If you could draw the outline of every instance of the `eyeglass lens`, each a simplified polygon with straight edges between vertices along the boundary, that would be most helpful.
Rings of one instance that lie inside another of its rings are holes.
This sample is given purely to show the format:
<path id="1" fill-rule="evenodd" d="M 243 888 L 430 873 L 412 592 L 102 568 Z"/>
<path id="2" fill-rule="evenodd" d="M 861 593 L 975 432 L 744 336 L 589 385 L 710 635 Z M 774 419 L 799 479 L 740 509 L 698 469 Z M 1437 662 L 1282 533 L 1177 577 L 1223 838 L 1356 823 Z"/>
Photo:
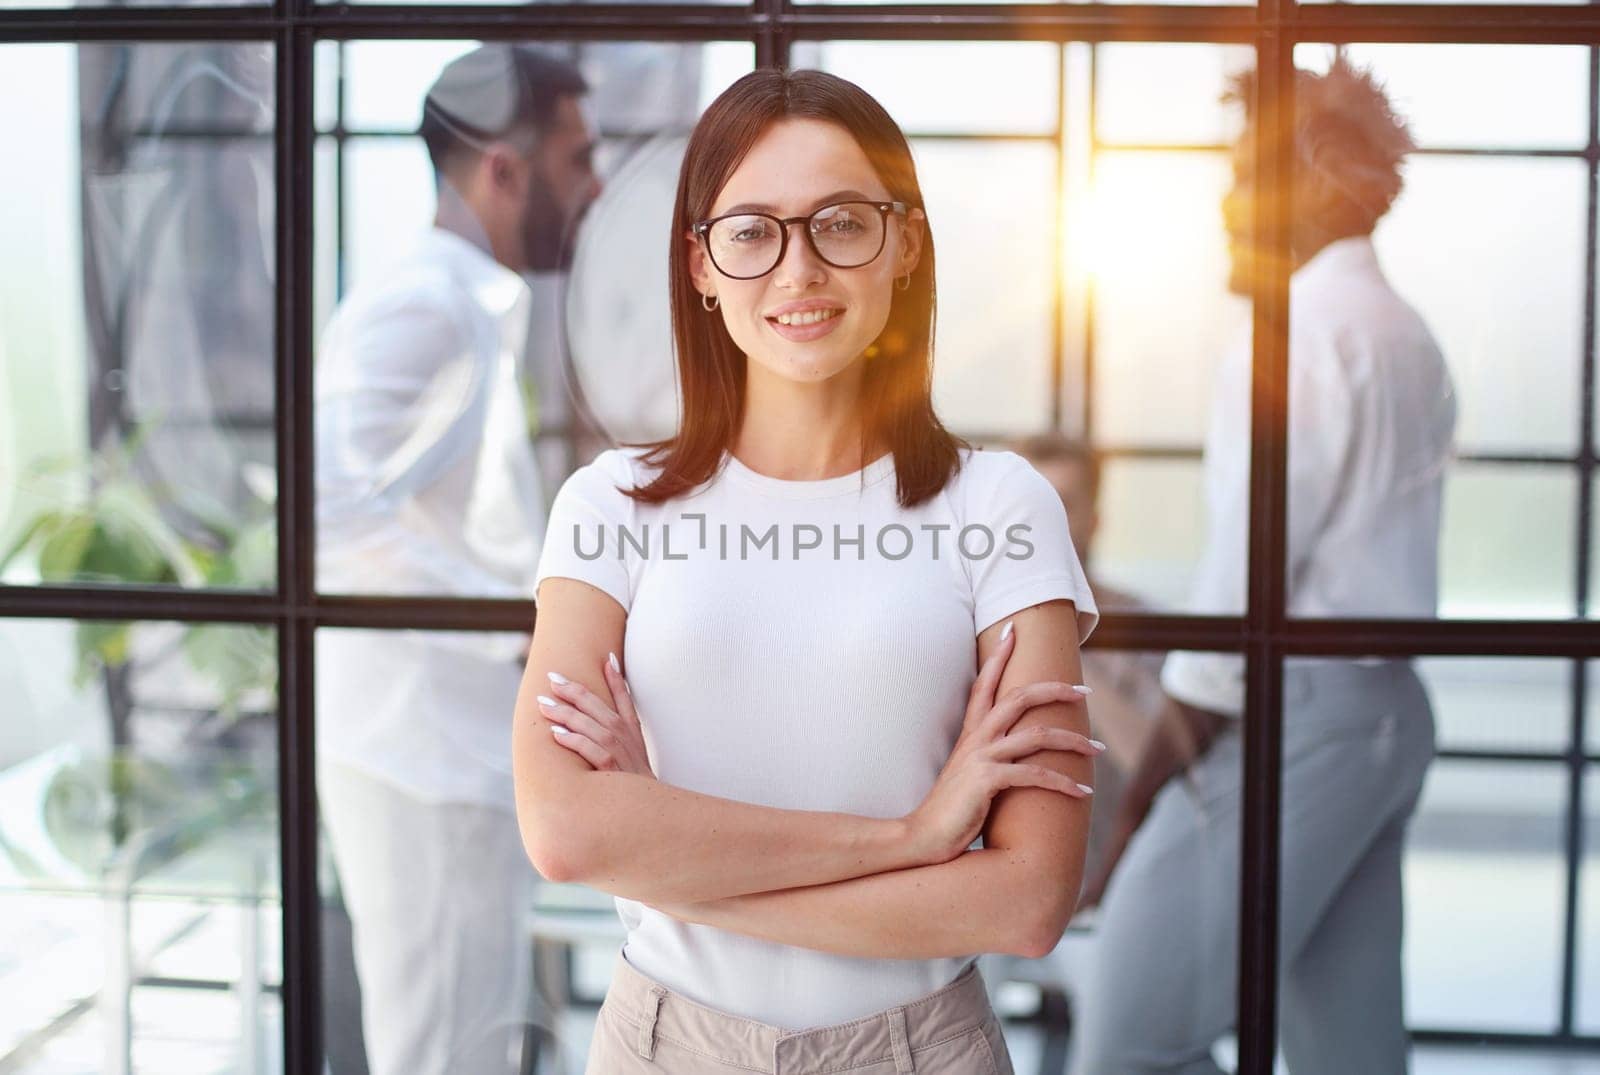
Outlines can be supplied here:
<path id="1" fill-rule="evenodd" d="M 859 267 L 873 260 L 880 251 L 884 236 L 884 217 L 873 203 L 854 202 L 822 207 L 809 218 L 806 229 L 816 251 L 822 259 L 839 268 Z M 776 218 L 760 214 L 748 214 L 723 218 L 713 223 L 707 234 L 708 244 L 714 265 L 726 275 L 745 278 L 763 275 L 777 265 L 783 245 L 783 235 Z"/>

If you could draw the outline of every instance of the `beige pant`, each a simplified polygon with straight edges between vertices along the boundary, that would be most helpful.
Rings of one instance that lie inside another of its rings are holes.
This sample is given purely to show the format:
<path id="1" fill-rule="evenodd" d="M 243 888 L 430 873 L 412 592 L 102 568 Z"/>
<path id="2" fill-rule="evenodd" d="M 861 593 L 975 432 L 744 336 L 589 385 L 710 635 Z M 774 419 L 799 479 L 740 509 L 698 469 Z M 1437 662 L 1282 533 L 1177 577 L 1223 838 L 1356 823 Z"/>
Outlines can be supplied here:
<path id="1" fill-rule="evenodd" d="M 710 1008 L 689 1000 L 640 973 L 619 952 L 611 984 L 598 1015 L 585 1075 L 639 1075 L 645 1073 L 700 1075 L 759 1072 L 774 1075 L 814 1075 L 849 1072 L 853 1075 L 1015 1075 L 1000 1027 L 975 964 L 941 989 L 905 1004 L 844 1023 L 793 1032 Z"/>

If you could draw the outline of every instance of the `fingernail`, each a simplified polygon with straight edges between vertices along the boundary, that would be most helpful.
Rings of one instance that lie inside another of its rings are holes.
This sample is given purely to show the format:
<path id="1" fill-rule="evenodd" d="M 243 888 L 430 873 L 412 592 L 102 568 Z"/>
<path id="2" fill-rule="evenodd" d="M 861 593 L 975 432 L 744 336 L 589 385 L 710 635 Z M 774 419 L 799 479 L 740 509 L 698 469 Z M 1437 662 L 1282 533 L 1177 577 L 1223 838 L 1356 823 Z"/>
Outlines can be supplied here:
<path id="1" fill-rule="evenodd" d="M 1089 741 L 1090 745 L 1099 750 L 1103 751 L 1107 749 L 1106 744 L 1097 740 L 1091 739 Z"/>
<path id="2" fill-rule="evenodd" d="M 1010 636 L 1013 625 L 1013 621 L 1007 621 L 1002 630 L 1000 637 L 1000 641 L 1005 641 Z"/>
<path id="3" fill-rule="evenodd" d="M 551 682 L 558 685 L 566 685 L 569 681 L 566 677 L 559 673 L 551 670 L 547 675 Z"/>
<path id="4" fill-rule="evenodd" d="M 556 724 L 551 724 L 552 733 L 558 736 L 569 734 L 569 729 L 563 726 Z"/>
<path id="5" fill-rule="evenodd" d="M 1072 689 L 1081 695 L 1087 696 L 1093 694 L 1093 689 L 1086 685 L 1080 685 L 1074 685 Z"/>
<path id="6" fill-rule="evenodd" d="M 1077 785 L 1079 789 L 1086 794 L 1091 795 L 1093 794 L 1093 788 L 1087 785 L 1081 783 Z"/>
<path id="7" fill-rule="evenodd" d="M 537 695 L 537 700 L 541 705 L 554 708 L 560 704 L 555 699 L 542 695 Z"/>
<path id="8" fill-rule="evenodd" d="M 616 672 L 620 674 L 621 671 L 619 663 L 613 651 L 612 653 L 608 653 L 608 658 L 611 668 Z"/>

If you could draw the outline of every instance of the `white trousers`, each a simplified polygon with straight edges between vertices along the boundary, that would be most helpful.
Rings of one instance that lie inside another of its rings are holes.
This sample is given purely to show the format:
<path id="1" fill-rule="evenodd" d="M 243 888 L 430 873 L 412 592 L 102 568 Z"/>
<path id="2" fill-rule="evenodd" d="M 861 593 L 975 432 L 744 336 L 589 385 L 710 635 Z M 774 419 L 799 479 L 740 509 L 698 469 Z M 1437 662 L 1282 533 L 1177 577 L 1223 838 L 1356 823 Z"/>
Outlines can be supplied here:
<path id="1" fill-rule="evenodd" d="M 531 955 L 524 923 L 538 877 L 524 853 L 513 814 L 477 805 L 421 802 L 389 783 L 341 765 L 324 762 L 318 772 L 321 819 L 331 845 L 352 927 L 354 956 L 361 992 L 362 1025 L 371 1075 L 510 1075 L 517 1070 L 531 984 Z"/>
<path id="2" fill-rule="evenodd" d="M 1286 665 L 1281 854 L 1279 1041 L 1292 1075 L 1400 1075 L 1408 1064 L 1401 984 L 1403 837 L 1434 751 L 1434 721 L 1426 692 L 1407 661 L 1371 665 L 1306 659 Z M 1084 1075 L 1218 1075 L 1211 1046 L 1235 1024 L 1242 752 L 1238 726 L 1226 730 L 1188 772 L 1164 787 L 1117 869 L 1103 901 L 1088 977 L 1076 1000 L 1074 1070 Z"/>

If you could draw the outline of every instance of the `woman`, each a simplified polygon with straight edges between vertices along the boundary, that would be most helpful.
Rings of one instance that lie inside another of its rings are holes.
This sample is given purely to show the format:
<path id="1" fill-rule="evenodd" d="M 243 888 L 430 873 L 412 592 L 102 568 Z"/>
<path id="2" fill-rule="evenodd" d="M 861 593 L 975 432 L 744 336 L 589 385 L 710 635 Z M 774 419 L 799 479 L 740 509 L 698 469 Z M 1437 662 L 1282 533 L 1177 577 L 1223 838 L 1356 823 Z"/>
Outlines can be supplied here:
<path id="1" fill-rule="evenodd" d="M 559 490 L 537 573 L 539 614 L 517 708 L 514 741 L 519 819 L 527 852 L 545 878 L 585 883 L 613 894 L 628 934 L 595 1029 L 589 1072 L 1011 1072 L 1006 1046 L 973 961 L 982 951 L 1037 956 L 1052 949 L 1076 904 L 1084 853 L 1091 761 L 1077 647 L 1097 618 L 1059 498 L 1040 475 L 1012 452 L 975 452 L 944 430 L 930 406 L 935 258 L 906 138 L 878 103 L 853 84 L 822 72 L 761 69 L 738 80 L 706 110 L 689 140 L 677 191 L 669 269 L 684 421 L 671 440 L 604 451 Z"/>

